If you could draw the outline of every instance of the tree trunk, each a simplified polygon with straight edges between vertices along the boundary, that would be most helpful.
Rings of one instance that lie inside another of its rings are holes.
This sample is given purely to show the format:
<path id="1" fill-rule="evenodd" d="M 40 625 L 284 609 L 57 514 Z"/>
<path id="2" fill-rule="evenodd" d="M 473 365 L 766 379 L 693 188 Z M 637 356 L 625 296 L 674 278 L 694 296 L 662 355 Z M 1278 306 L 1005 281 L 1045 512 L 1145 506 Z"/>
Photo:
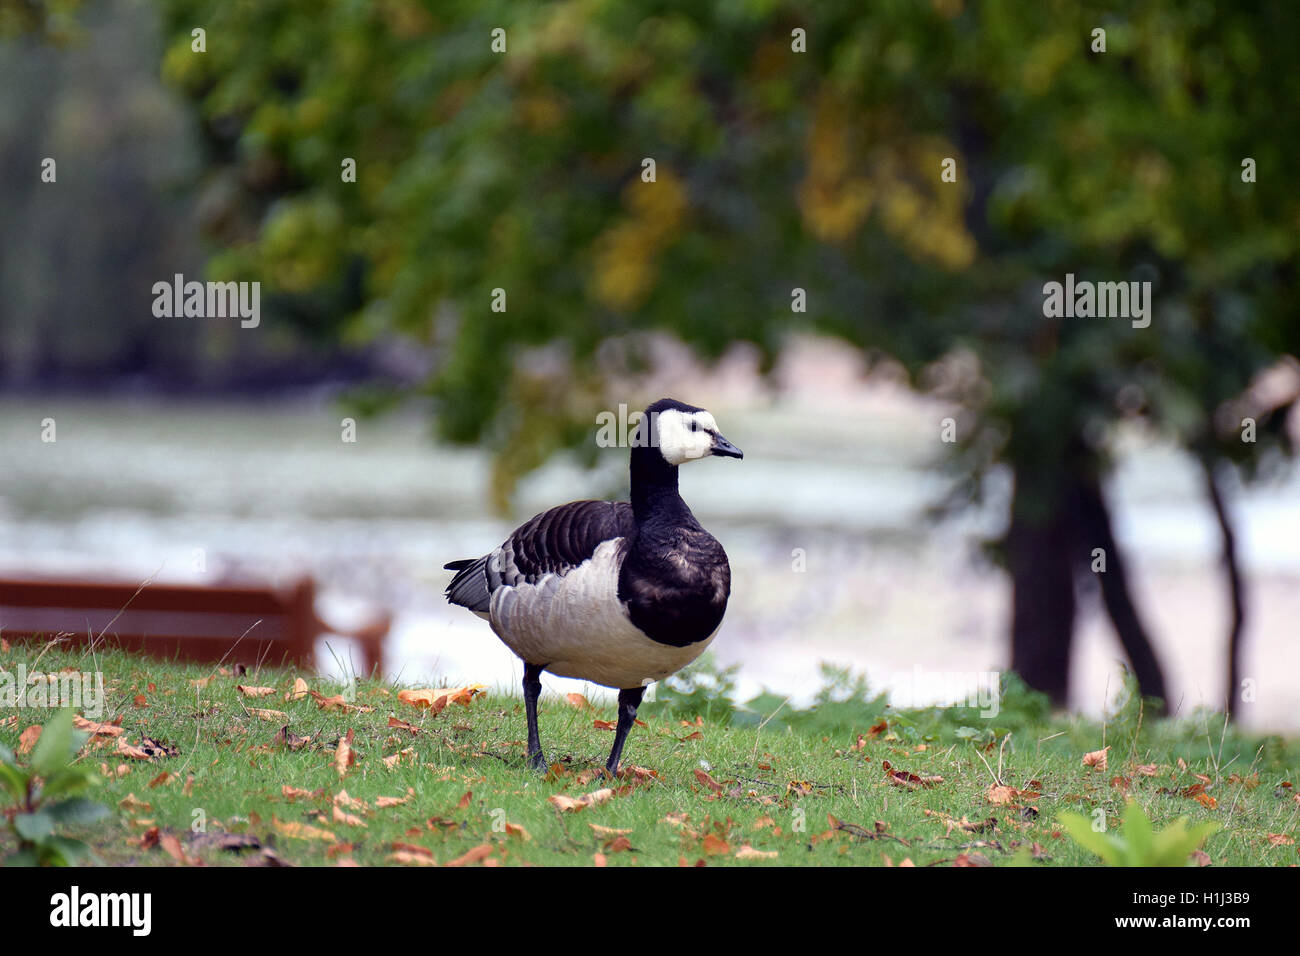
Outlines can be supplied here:
<path id="1" fill-rule="evenodd" d="M 1102 548 L 1105 555 L 1105 571 L 1097 573 L 1104 603 L 1143 696 L 1159 698 L 1162 713 L 1168 702 L 1163 672 L 1132 597 L 1125 560 L 1112 532 L 1109 510 L 1098 477 L 1085 475 L 1079 479 L 1074 487 L 1075 535 L 1076 552 L 1086 561 L 1090 572 L 1092 550 Z"/>
<path id="2" fill-rule="evenodd" d="M 1026 476 L 1018 471 L 1012 507 L 1012 517 L 1006 539 L 1007 566 L 1013 581 L 1013 609 L 1011 643 L 1011 667 L 1027 685 L 1047 694 L 1056 705 L 1065 706 L 1068 702 L 1070 657 L 1076 610 L 1075 594 L 1070 555 L 1068 517 L 1060 502 L 1044 516 L 1024 506 Z"/>
<path id="3" fill-rule="evenodd" d="M 1241 692 L 1242 639 L 1246 615 L 1244 591 L 1237 554 L 1235 533 L 1222 492 L 1215 462 L 1207 458 L 1202 458 L 1208 494 L 1221 532 L 1222 544 L 1221 562 L 1228 583 L 1232 608 L 1227 653 L 1227 679 L 1225 699 L 1225 712 L 1230 717 L 1239 715 L 1239 696 Z"/>

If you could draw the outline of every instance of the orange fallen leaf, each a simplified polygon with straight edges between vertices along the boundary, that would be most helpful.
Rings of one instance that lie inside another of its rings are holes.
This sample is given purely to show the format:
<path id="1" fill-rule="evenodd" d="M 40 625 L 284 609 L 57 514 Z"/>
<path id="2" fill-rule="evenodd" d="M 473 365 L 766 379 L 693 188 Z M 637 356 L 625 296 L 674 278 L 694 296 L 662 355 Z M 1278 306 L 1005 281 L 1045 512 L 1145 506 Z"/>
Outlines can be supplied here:
<path id="1" fill-rule="evenodd" d="M 1103 771 L 1107 769 L 1108 751 L 1111 748 L 1108 746 L 1103 749 L 1087 753 L 1082 758 L 1082 765 L 1086 767 L 1095 767 Z"/>
<path id="2" fill-rule="evenodd" d="M 768 859 L 777 858 L 779 854 L 777 851 L 760 851 L 747 844 L 736 851 L 735 856 L 738 859 Z"/>
<path id="3" fill-rule="evenodd" d="M 387 858 L 389 862 L 408 865 L 438 866 L 431 854 L 417 853 L 407 850 L 401 850 L 390 854 Z M 356 865 L 354 861 L 348 865 Z"/>
<path id="4" fill-rule="evenodd" d="M 18 754 L 23 755 L 30 753 L 38 741 L 42 731 L 42 725 L 37 724 L 28 727 L 21 734 L 19 738 Z"/>
<path id="5" fill-rule="evenodd" d="M 593 728 L 600 730 L 616 730 L 616 722 L 599 719 L 593 719 Z"/>
<path id="6" fill-rule="evenodd" d="M 1274 847 L 1283 846 L 1290 846 L 1295 844 L 1295 840 L 1287 834 L 1268 834 L 1267 838 L 1270 845 Z"/>
<path id="7" fill-rule="evenodd" d="M 709 773 L 699 769 L 695 769 L 694 774 L 697 780 L 715 794 L 720 794 L 724 793 L 724 789 L 722 785 L 715 780 Z"/>
<path id="8" fill-rule="evenodd" d="M 592 823 L 589 826 L 597 837 L 604 838 L 627 835 L 633 831 L 629 829 L 620 829 L 612 828 Z"/>
<path id="9" fill-rule="evenodd" d="M 986 793 L 986 798 L 988 802 L 996 805 L 1006 805 L 1013 804 L 1019 795 L 1019 791 L 1012 787 L 999 784 L 992 784 Z"/>
<path id="10" fill-rule="evenodd" d="M 79 730 L 93 735 L 113 738 L 121 736 L 125 732 L 124 728 L 112 723 L 92 721 L 77 715 L 73 720 L 74 727 Z"/>
<path id="11" fill-rule="evenodd" d="M 183 865 L 191 865 L 193 862 L 184 851 L 179 841 L 175 835 L 171 834 L 161 834 L 158 839 L 158 845 L 175 860 Z"/>
<path id="12" fill-rule="evenodd" d="M 594 805 L 606 802 L 614 796 L 615 792 L 612 788 L 603 788 L 574 798 L 561 794 L 557 794 L 549 797 L 548 801 L 562 812 L 575 812 Z"/>
<path id="13" fill-rule="evenodd" d="M 482 695 L 485 685 L 476 684 L 458 688 L 417 689 L 399 691 L 398 700 L 416 706 L 427 707 L 437 714 L 451 702 L 467 707 L 476 696 Z"/>
<path id="14" fill-rule="evenodd" d="M 524 826 L 507 822 L 505 825 L 505 832 L 510 836 L 519 838 L 526 842 L 531 841 L 531 836 Z"/>
<path id="15" fill-rule="evenodd" d="M 483 860 L 493 852 L 493 846 L 490 844 L 481 844 L 459 857 L 444 864 L 449 867 L 457 867 L 469 865 Z"/>
<path id="16" fill-rule="evenodd" d="M 566 695 L 566 702 L 571 706 L 577 709 L 582 710 L 590 709 L 590 705 L 586 697 L 580 693 L 573 692 Z"/>
<path id="17" fill-rule="evenodd" d="M 723 839 L 714 833 L 710 833 L 705 835 L 701 843 L 701 849 L 704 854 L 709 856 L 720 855 L 725 855 L 730 853 L 730 845 Z"/>
<path id="18" fill-rule="evenodd" d="M 280 722 L 287 721 L 288 715 L 284 712 L 278 710 L 257 708 L 247 708 L 248 713 L 263 720 L 275 722 Z"/>
<path id="19" fill-rule="evenodd" d="M 288 821 L 281 821 L 273 816 L 272 823 L 276 831 L 289 838 L 314 840 L 319 840 L 330 843 L 337 843 L 337 837 L 329 831 L 298 822 Z"/>
<path id="20" fill-rule="evenodd" d="M 295 679 L 294 687 L 285 697 L 285 701 L 294 701 L 299 700 L 311 694 L 309 686 L 303 678 L 299 677 Z"/>
<path id="21" fill-rule="evenodd" d="M 241 685 L 236 685 L 236 690 L 246 697 L 257 698 L 273 695 L 275 692 L 275 687 L 260 687 Z"/>
<path id="22" fill-rule="evenodd" d="M 335 755 L 335 767 L 340 778 L 345 777 L 349 769 L 355 762 L 355 754 L 352 747 L 352 742 L 354 738 L 354 730 L 350 728 L 345 736 L 340 738 Z"/>
<path id="23" fill-rule="evenodd" d="M 339 805 L 335 804 L 333 807 L 332 815 L 334 822 L 352 826 L 358 826 L 366 829 L 367 825 L 360 817 L 343 810 Z"/>

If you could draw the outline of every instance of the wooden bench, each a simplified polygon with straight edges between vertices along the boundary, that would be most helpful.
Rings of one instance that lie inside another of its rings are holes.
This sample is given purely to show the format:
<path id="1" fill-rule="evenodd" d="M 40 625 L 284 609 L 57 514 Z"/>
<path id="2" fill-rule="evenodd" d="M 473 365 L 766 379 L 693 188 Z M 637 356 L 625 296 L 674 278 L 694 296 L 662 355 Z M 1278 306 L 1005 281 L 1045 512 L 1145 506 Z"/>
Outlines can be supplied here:
<path id="1" fill-rule="evenodd" d="M 316 637 L 329 632 L 357 641 L 364 666 L 356 670 L 359 677 L 383 672 L 383 643 L 392 619 L 385 613 L 361 628 L 347 630 L 326 625 L 315 613 L 315 584 L 309 576 L 286 588 L 247 586 L 212 586 L 49 579 L 0 579 L 0 637 L 10 640 L 65 638 L 71 646 L 95 645 L 120 648 L 160 658 L 256 666 L 286 664 L 314 668 Z"/>

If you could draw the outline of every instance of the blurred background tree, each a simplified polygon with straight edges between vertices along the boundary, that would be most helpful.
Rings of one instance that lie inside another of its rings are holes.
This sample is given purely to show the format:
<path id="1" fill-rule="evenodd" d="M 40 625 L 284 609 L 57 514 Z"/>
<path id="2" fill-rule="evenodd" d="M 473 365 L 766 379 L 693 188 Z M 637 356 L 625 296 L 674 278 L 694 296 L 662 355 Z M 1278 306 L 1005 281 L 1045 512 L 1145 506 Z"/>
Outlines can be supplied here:
<path id="1" fill-rule="evenodd" d="M 749 342 L 769 367 L 794 331 L 840 337 L 874 361 L 900 362 L 917 388 L 957 403 L 959 441 L 952 447 L 953 509 L 977 500 L 988 469 L 1007 465 L 1015 488 L 1007 534 L 993 546 L 1013 578 L 1012 666 L 1032 685 L 1064 701 L 1078 593 L 1099 592 L 1144 693 L 1164 699 L 1165 680 L 1128 582 L 1104 490 L 1118 422 L 1139 420 L 1196 454 L 1224 534 L 1224 577 L 1233 594 L 1232 660 L 1246 612 L 1223 485 L 1233 469 L 1249 479 L 1290 453 L 1283 424 L 1296 388 L 1279 370 L 1300 351 L 1294 304 L 1300 201 L 1286 167 L 1300 145 L 1294 119 L 1277 111 L 1300 93 L 1293 57 L 1300 11 L 1288 3 L 1014 3 L 730 0 L 724 3 L 281 0 L 159 0 L 168 42 L 161 73 L 192 102 L 201 126 L 203 222 L 218 251 L 209 260 L 210 278 L 263 281 L 269 305 L 308 341 L 359 343 L 400 335 L 426 372 L 415 389 L 370 389 L 356 399 L 374 409 L 407 397 L 425 401 L 443 437 L 496 449 L 494 496 L 503 507 L 519 477 L 566 447 L 591 455 L 595 411 L 629 400 L 627 381 L 649 360 L 649 337 L 668 333 L 709 359 Z M 1043 283 L 1078 280 L 1152 282 L 1152 324 L 1043 316 Z M 1240 674 L 1231 668 L 1225 698 L 1235 701 Z M 1242 441 L 1244 418 L 1257 421 L 1256 441 Z M 1095 548 L 1105 551 L 1106 573 L 1092 574 Z M 806 312 L 792 311 L 794 290 L 804 290 Z"/>

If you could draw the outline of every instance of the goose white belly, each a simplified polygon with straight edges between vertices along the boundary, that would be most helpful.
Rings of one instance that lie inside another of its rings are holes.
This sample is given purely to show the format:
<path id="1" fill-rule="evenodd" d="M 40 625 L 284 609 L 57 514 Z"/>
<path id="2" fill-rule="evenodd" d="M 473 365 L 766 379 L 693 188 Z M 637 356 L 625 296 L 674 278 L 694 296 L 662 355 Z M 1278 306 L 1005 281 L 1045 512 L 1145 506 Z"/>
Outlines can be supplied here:
<path id="1" fill-rule="evenodd" d="M 556 675 L 581 679 L 616 688 L 632 688 L 666 677 L 691 663 L 708 647 L 716 633 L 681 648 L 651 640 L 631 622 L 617 593 L 623 538 L 602 541 L 591 558 L 562 575 L 548 574 L 536 583 L 499 588 L 492 596 L 489 617 L 492 627 L 505 644 L 526 662 L 542 665 Z"/>

